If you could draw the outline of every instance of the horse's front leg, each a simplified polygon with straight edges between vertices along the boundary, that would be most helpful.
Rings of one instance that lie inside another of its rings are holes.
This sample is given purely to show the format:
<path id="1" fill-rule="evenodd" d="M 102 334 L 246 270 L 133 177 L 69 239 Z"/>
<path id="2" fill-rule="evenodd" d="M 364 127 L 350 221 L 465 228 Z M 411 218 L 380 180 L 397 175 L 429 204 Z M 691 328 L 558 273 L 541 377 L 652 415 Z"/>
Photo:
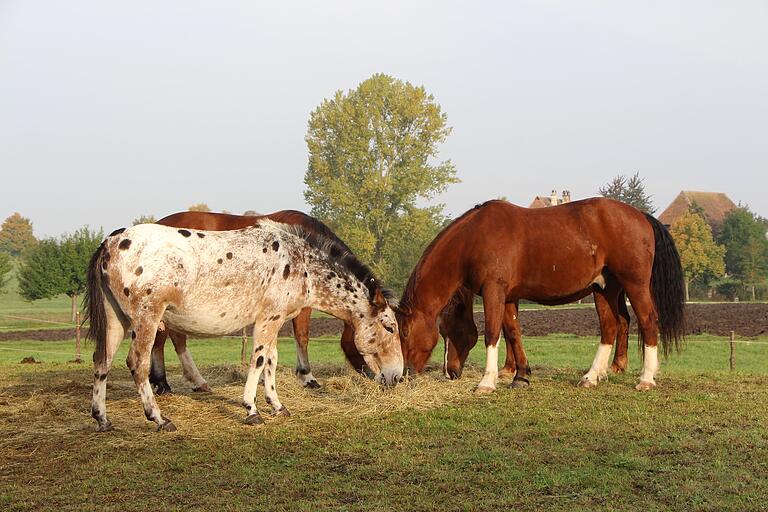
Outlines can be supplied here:
<path id="1" fill-rule="evenodd" d="M 311 318 L 311 308 L 304 308 L 292 321 L 296 346 L 297 361 L 296 370 L 296 376 L 302 386 L 314 389 L 320 387 L 320 385 L 312 373 L 308 353 L 309 329 Z"/>
<path id="2" fill-rule="evenodd" d="M 258 384 L 267 360 L 267 355 L 274 350 L 276 351 L 277 335 L 280 325 L 273 321 L 268 321 L 254 324 L 253 335 L 253 347 L 250 361 L 248 374 L 244 388 L 243 399 L 243 404 L 247 411 L 246 424 L 257 425 L 264 423 L 256 407 L 255 402 Z"/>
<path id="3" fill-rule="evenodd" d="M 276 389 L 276 375 L 278 355 L 277 345 L 275 344 L 267 355 L 266 365 L 264 372 L 265 400 L 273 409 L 274 413 L 279 416 L 291 416 L 288 410 L 280 401 Z"/>
<path id="4" fill-rule="evenodd" d="M 476 393 L 481 394 L 491 393 L 495 391 L 498 378 L 498 343 L 501 333 L 505 307 L 505 291 L 499 283 L 488 283 L 483 288 L 483 295 L 485 322 L 486 366 L 484 375 L 476 389 Z"/>

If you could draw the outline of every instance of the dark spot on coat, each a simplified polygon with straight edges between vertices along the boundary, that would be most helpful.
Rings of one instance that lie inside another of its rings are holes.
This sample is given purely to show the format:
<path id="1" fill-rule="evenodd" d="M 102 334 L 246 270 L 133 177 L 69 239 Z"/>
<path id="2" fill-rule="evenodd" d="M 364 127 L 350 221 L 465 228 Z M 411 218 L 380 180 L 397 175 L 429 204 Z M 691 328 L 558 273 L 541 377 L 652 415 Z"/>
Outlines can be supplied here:
<path id="1" fill-rule="evenodd" d="M 290 273 L 290 265 L 288 264 L 286 264 L 283 270 L 283 272 L 282 274 L 284 279 L 287 279 Z"/>
<path id="2" fill-rule="evenodd" d="M 198 232 L 196 233 L 199 238 L 204 238 L 205 236 L 205 234 L 200 232 Z"/>
<path id="3" fill-rule="evenodd" d="M 270 275 L 274 275 L 276 270 L 276 268 L 272 268 Z"/>
<path id="4" fill-rule="evenodd" d="M 275 391 L 273 390 L 275 389 L 274 385 L 272 385 L 270 386 L 271 390 Z"/>
<path id="5" fill-rule="evenodd" d="M 189 230 L 183 229 L 179 229 L 178 232 L 179 233 L 185 237 L 189 237 L 191 236 L 191 232 Z"/>
<path id="6" fill-rule="evenodd" d="M 263 249 L 263 253 L 266 253 L 268 249 L 269 248 L 265 247 Z"/>
<path id="7" fill-rule="evenodd" d="M 327 279 L 332 279 L 337 276 L 336 275 L 335 272 L 331 272 L 327 275 Z"/>
<path id="8" fill-rule="evenodd" d="M 264 358 L 263 356 L 259 356 L 256 362 L 256 367 L 260 367 L 262 366 L 264 362 Z"/>
<path id="9" fill-rule="evenodd" d="M 122 250 L 126 250 L 130 247 L 131 243 L 132 243 L 130 239 L 124 239 L 119 243 L 118 248 Z"/>
<path id="10" fill-rule="evenodd" d="M 226 258 L 228 259 L 232 259 L 233 257 L 233 253 L 231 252 L 227 252 L 226 254 Z"/>
<path id="11" fill-rule="evenodd" d="M 143 272 L 143 268 L 144 267 L 140 266 L 136 268 L 135 273 L 136 276 L 140 276 Z"/>
<path id="12" fill-rule="evenodd" d="M 278 241 L 274 241 L 272 244 L 272 247 L 273 251 L 278 251 L 280 245 Z"/>
<path id="13" fill-rule="evenodd" d="M 369 338 L 368 343 L 372 344 L 376 343 L 376 339 L 375 337 L 370 339 Z"/>
<path id="14" fill-rule="evenodd" d="M 118 235 L 122 233 L 127 229 L 125 228 L 119 228 L 110 233 L 109 236 L 110 237 Z"/>
<path id="15" fill-rule="evenodd" d="M 272 365 L 272 361 L 271 358 L 268 358 L 267 363 L 270 367 Z"/>
<path id="16" fill-rule="evenodd" d="M 362 314 L 359 314 L 359 316 L 361 319 L 364 318 L 364 314 L 360 313 Z"/>
<path id="17" fill-rule="evenodd" d="M 339 284 L 341 283 L 337 284 L 337 288 L 341 288 L 341 284 Z"/>
<path id="18" fill-rule="evenodd" d="M 183 269 L 184 267 L 182 263 L 178 263 L 178 266 L 177 264 L 178 269 Z"/>
<path id="19" fill-rule="evenodd" d="M 220 264 L 224 263 L 223 262 L 223 260 L 224 259 L 221 258 L 217 259 L 217 263 Z"/>
<path id="20" fill-rule="evenodd" d="M 178 281 L 174 281 L 173 285 L 176 287 L 180 286 L 179 285 Z"/>
<path id="21" fill-rule="evenodd" d="M 222 317 L 222 318 L 226 316 L 226 312 L 222 312 L 221 314 L 220 312 L 220 317 Z"/>
<path id="22" fill-rule="evenodd" d="M 148 295 L 150 295 L 152 293 L 152 289 L 151 288 L 147 288 L 146 293 Z"/>
<path id="23" fill-rule="evenodd" d="M 254 351 L 257 352 L 261 351 L 263 349 L 263 345 L 258 345 L 260 346 L 256 347 Z"/>
<path id="24" fill-rule="evenodd" d="M 127 298 L 130 294 L 130 292 L 128 288 L 126 286 L 123 291 L 124 294 Z"/>
<path id="25" fill-rule="evenodd" d="M 305 271 L 303 274 L 303 275 L 305 278 L 308 277 L 308 273 Z"/>

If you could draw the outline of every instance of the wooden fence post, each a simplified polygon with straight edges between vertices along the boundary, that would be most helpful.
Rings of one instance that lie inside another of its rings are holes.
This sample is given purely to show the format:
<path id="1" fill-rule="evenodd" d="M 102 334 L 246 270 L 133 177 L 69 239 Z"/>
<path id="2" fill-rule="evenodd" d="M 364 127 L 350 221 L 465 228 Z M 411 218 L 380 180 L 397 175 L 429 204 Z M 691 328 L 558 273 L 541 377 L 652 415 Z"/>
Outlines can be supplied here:
<path id="1" fill-rule="evenodd" d="M 242 336 L 241 359 L 241 364 L 244 369 L 246 366 L 246 349 L 248 337 L 247 334 L 247 329 L 248 328 L 244 327 L 242 332 Z"/>
<path id="2" fill-rule="evenodd" d="M 735 333 L 732 329 L 730 332 L 730 338 L 729 342 L 730 348 L 729 367 L 732 372 L 735 368 Z"/>
<path id="3" fill-rule="evenodd" d="M 76 325 L 76 353 L 75 362 L 80 363 L 81 361 L 81 314 L 79 310 L 75 313 Z"/>

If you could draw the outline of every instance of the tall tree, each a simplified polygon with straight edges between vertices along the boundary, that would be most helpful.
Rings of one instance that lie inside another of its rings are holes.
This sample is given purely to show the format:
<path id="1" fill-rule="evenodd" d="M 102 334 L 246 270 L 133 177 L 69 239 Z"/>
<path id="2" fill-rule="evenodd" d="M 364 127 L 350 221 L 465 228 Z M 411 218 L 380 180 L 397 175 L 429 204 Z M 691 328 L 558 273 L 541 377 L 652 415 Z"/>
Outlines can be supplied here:
<path id="1" fill-rule="evenodd" d="M 0 252 L 0 293 L 7 284 L 10 278 L 10 274 L 13 267 L 11 257 L 8 253 Z"/>
<path id="2" fill-rule="evenodd" d="M 87 267 L 91 256 L 98 247 L 103 237 L 102 232 L 93 232 L 86 227 L 59 239 L 50 238 L 41 241 L 37 246 L 26 253 L 23 258 L 19 274 L 19 290 L 22 296 L 28 300 L 36 300 L 54 297 L 64 293 L 71 298 L 73 322 L 76 314 L 78 296 L 85 291 Z"/>
<path id="3" fill-rule="evenodd" d="M 188 210 L 190 211 L 205 212 L 210 212 L 211 210 L 206 203 L 197 203 L 199 204 L 194 204 L 190 206 L 189 206 Z"/>
<path id="4" fill-rule="evenodd" d="M 722 278 L 725 273 L 725 246 L 717 245 L 714 241 L 711 228 L 703 217 L 693 210 L 689 210 L 679 217 L 671 227 L 671 233 L 680 255 L 685 278 L 685 300 L 689 300 L 689 286 L 692 281 L 704 278 Z"/>
<path id="5" fill-rule="evenodd" d="M 740 206 L 728 214 L 724 221 L 719 240 L 726 248 L 725 262 L 727 271 L 738 279 L 746 288 L 750 289 L 752 300 L 756 300 L 756 286 L 765 283 L 768 278 L 768 239 L 766 239 L 766 220 L 751 212 L 747 206 Z"/>
<path id="6" fill-rule="evenodd" d="M 33 247 L 37 242 L 33 234 L 32 222 L 17 212 L 5 219 L 0 227 L 0 251 L 6 252 L 15 257 L 19 257 L 26 251 Z"/>
<path id="7" fill-rule="evenodd" d="M 370 263 L 374 271 L 391 285 L 401 285 L 404 273 L 415 263 L 421 250 L 438 231 L 443 222 L 442 205 L 417 207 L 446 189 L 449 184 L 458 182 L 453 164 L 448 160 L 436 162 L 439 147 L 451 132 L 446 115 L 426 89 L 377 73 L 348 92 L 337 91 L 332 99 L 325 100 L 310 116 L 306 140 L 309 151 L 308 169 L 305 175 L 305 198 L 311 206 L 311 213 L 326 222 L 345 240 L 361 259 Z"/>
<path id="8" fill-rule="evenodd" d="M 144 215 L 140 216 L 133 220 L 132 225 L 147 224 L 149 224 L 157 222 L 157 220 L 154 216 L 150 214 L 151 215 Z"/>
<path id="9" fill-rule="evenodd" d="M 650 214 L 655 213 L 656 209 L 653 205 L 652 196 L 645 192 L 644 178 L 639 177 L 639 173 L 636 173 L 630 177 L 622 175 L 618 175 L 612 179 L 609 183 L 599 189 L 600 195 L 623 202 Z"/>

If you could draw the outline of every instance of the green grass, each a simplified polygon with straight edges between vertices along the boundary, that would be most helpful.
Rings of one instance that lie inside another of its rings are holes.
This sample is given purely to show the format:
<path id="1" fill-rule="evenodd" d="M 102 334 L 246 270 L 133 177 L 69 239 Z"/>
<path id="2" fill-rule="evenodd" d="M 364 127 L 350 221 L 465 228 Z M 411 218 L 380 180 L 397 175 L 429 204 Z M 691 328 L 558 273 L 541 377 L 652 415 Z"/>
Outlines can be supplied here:
<path id="1" fill-rule="evenodd" d="M 26 301 L 18 292 L 18 282 L 16 272 L 12 270 L 9 282 L 0 292 L 0 332 L 29 329 L 58 328 L 65 328 L 72 325 L 71 320 L 71 300 L 65 294 L 52 299 L 46 299 L 35 301 Z"/>
<path id="2" fill-rule="evenodd" d="M 481 376 L 482 346 L 475 347 L 463 379 L 448 382 L 435 370 L 384 392 L 344 369 L 337 339 L 311 340 L 312 365 L 325 387 L 315 393 L 297 387 L 291 374 L 294 358 L 292 339 L 281 340 L 278 381 L 282 400 L 294 412 L 291 418 L 270 420 L 263 428 L 245 427 L 239 402 L 243 381 L 236 365 L 241 347 L 238 339 L 191 341 L 190 350 L 216 392 L 210 395 L 193 394 L 182 380 L 172 348 L 166 353 L 174 395 L 159 397 L 160 406 L 180 427 L 176 434 L 156 434 L 144 418 L 137 394 L 123 362 L 128 343 L 124 342 L 109 381 L 108 407 L 116 431 L 97 435 L 89 415 L 92 366 L 68 363 L 74 342 L 0 342 L 0 509 L 7 510 L 499 510 L 764 510 L 768 487 L 768 337 L 737 345 L 737 372 L 727 372 L 728 346 L 724 339 L 705 336 L 692 338 L 686 350 L 663 363 L 656 391 L 641 394 L 633 390 L 640 358 L 630 350 L 631 370 L 589 390 L 573 387 L 594 356 L 597 339 L 556 336 L 524 340 L 534 371 L 533 386 L 517 391 L 502 385 L 493 396 L 476 397 L 471 390 Z M 25 355 L 39 356 L 42 364 L 22 365 L 17 363 Z"/>

